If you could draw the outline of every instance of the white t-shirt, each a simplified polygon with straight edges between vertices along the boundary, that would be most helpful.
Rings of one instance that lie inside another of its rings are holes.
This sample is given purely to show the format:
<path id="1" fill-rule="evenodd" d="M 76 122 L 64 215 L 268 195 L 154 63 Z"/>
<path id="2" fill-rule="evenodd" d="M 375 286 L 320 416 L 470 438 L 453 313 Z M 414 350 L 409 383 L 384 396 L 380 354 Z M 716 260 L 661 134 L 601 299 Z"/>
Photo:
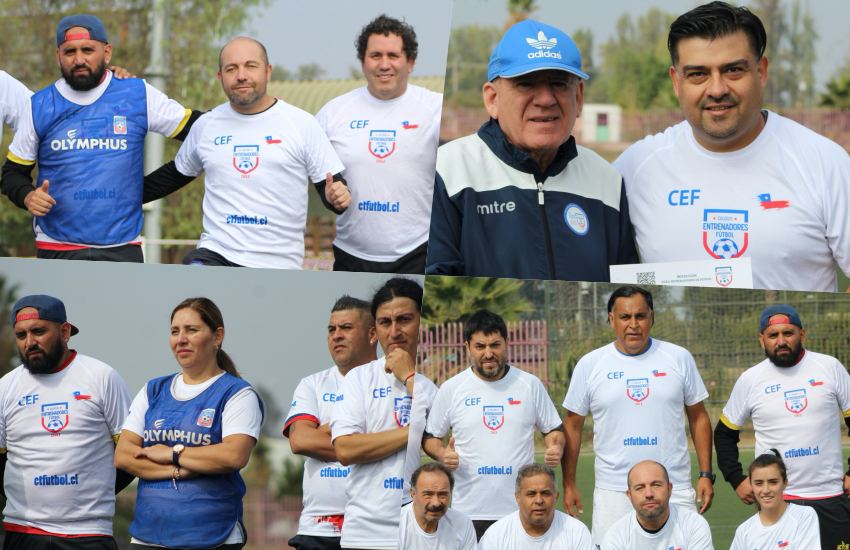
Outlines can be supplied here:
<path id="1" fill-rule="evenodd" d="M 399 548 L 406 550 L 477 550 L 477 540 L 474 527 L 470 519 L 464 514 L 450 507 L 438 523 L 437 530 L 433 533 L 427 533 L 421 529 L 415 518 L 412 503 L 402 507 L 399 531 Z"/>
<path id="2" fill-rule="evenodd" d="M 303 483 L 303 506 L 299 523 L 298 534 L 317 536 L 340 537 L 340 528 L 334 522 L 323 520 L 330 516 L 335 516 L 344 514 L 346 500 L 345 493 L 346 483 L 351 470 L 351 466 L 344 466 L 337 461 L 326 462 L 309 456 L 305 457 Z M 305 420 L 321 425 L 330 423 L 334 406 L 340 394 L 340 387 L 344 378 L 338 367 L 334 366 L 300 380 L 295 390 L 283 430 L 284 436 L 288 437 L 291 425 L 296 421 Z"/>
<path id="3" fill-rule="evenodd" d="M 304 236 L 310 183 L 324 182 L 328 172 L 335 174 L 343 170 L 343 166 L 315 119 L 308 113 L 278 99 L 275 104 L 263 112 L 247 115 L 234 111 L 229 102 L 220 105 L 196 121 L 175 158 L 176 168 L 184 175 L 197 177 L 203 170 L 206 174 L 203 207 L 203 232 L 198 246 L 216 252 L 232 262 L 248 267 L 302 269 L 304 253 Z"/>
<path id="4" fill-rule="evenodd" d="M 191 112 L 180 104 L 152 86 L 145 82 L 145 90 L 147 113 L 148 131 L 172 137 L 182 129 Z M 16 161 L 34 162 L 38 159 L 39 139 L 34 126 L 31 101 L 26 101 L 24 109 L 21 114 L 15 136 L 9 148 L 9 154 L 14 156 Z M 64 79 L 57 80 L 54 85 L 61 96 L 73 103 L 85 106 L 93 104 L 105 93 L 113 77 L 112 71 L 106 71 L 104 80 L 92 90 L 80 91 L 72 89 Z M 36 217 L 35 230 L 36 242 L 47 243 L 58 243 L 39 228 Z"/>
<path id="5" fill-rule="evenodd" d="M 601 546 L 601 550 L 668 550 L 672 548 L 679 550 L 714 550 L 709 524 L 702 516 L 695 512 L 672 505 L 668 506 L 671 514 L 662 529 L 655 533 L 650 533 L 644 530 L 637 521 L 636 513 L 633 512 L 617 521 L 608 531 Z"/>
<path id="6" fill-rule="evenodd" d="M 453 507 L 463 512 L 475 520 L 498 520 L 517 509 L 514 493 L 515 476 L 520 467 L 534 462 L 534 431 L 547 433 L 561 426 L 562 422 L 541 381 L 535 376 L 512 366 L 501 380 L 491 382 L 480 379 L 470 367 L 444 382 L 438 391 L 428 418 L 426 432 L 440 438 L 451 431 L 455 441 L 455 449 L 459 456 L 459 465 L 455 473 L 455 487 L 453 493 Z"/>
<path id="7" fill-rule="evenodd" d="M 96 534 L 111 535 L 115 500 L 114 440 L 120 432 L 131 398 L 124 382 L 116 371 L 101 361 L 78 353 L 62 371 L 34 376 L 22 365 L 0 379 L 0 451 L 7 454 L 4 479 L 6 502 L 4 521 L 12 524 L 40 529 L 55 534 Z"/>
<path id="8" fill-rule="evenodd" d="M 625 179 L 629 208 L 641 259 L 645 262 L 704 260 L 742 256 L 752 258 L 753 284 L 757 288 L 832 291 L 837 290 L 836 267 L 850 273 L 850 156 L 841 146 L 790 120 L 770 112 L 763 130 L 753 142 L 741 150 L 725 153 L 712 153 L 698 144 L 688 123 L 683 121 L 660 134 L 647 137 L 628 148 L 614 163 Z"/>
<path id="9" fill-rule="evenodd" d="M 14 129 L 17 128 L 17 122 L 20 115 L 24 110 L 32 93 L 27 87 L 0 69 L 0 141 L 2 140 L 3 122 Z"/>
<path id="10" fill-rule="evenodd" d="M 572 376 L 563 407 L 579 415 L 593 417 L 596 487 L 624 492 L 627 488 L 627 472 L 636 463 L 645 460 L 655 460 L 665 465 L 675 489 L 690 487 L 690 459 L 684 426 L 685 414 L 684 407 L 699 403 L 709 396 L 690 352 L 679 346 L 652 338 L 648 348 L 639 355 L 627 355 L 618 351 L 613 343 L 594 350 L 580 359 Z"/>
<path id="11" fill-rule="evenodd" d="M 317 113 L 317 118 L 346 167 L 344 175 L 352 196 L 351 206 L 338 218 L 335 245 L 351 255 L 371 261 L 382 262 L 394 261 L 426 242 L 428 237 L 443 95 L 409 84 L 404 94 L 391 100 L 381 100 L 371 95 L 365 87 L 356 89 L 330 101 Z"/>
<path id="12" fill-rule="evenodd" d="M 479 550 L 524 550 L 528 549 L 549 550 L 591 550 L 592 546 L 590 532 L 582 522 L 556 509 L 552 524 L 547 532 L 543 536 L 537 537 L 530 536 L 522 526 L 518 510 L 498 521 L 488 528 L 482 537 L 479 546 Z"/>
<path id="13" fill-rule="evenodd" d="M 788 506 L 779 521 L 769 526 L 765 526 L 761 523 L 758 513 L 751 517 L 737 528 L 730 550 L 798 550 L 808 550 L 821 548 L 821 543 L 818 518 L 813 508 L 788 503 Z"/>
<path id="14" fill-rule="evenodd" d="M 788 483 L 785 494 L 786 498 L 821 498 L 843 494 L 843 465 L 841 443 L 841 427 L 836 415 L 850 416 L 850 376 L 842 364 L 834 357 L 806 350 L 800 361 L 795 366 L 784 368 L 777 367 L 767 359 L 745 371 L 736 382 L 728 401 L 722 410 L 721 421 L 731 428 L 738 431 L 751 417 L 755 433 L 755 457 L 774 448 L 779 451 L 787 467 Z"/>
<path id="15" fill-rule="evenodd" d="M 263 416 L 257 395 L 252 388 L 246 387 L 235 394 L 226 402 L 222 414 L 222 438 L 236 434 L 243 434 L 258 439 L 263 421 Z M 149 406 L 147 395 L 147 385 L 144 385 L 134 398 L 123 429 L 143 437 L 145 422 L 145 416 Z M 186 384 L 182 375 L 174 377 L 170 390 L 174 399 L 187 401 L 196 397 L 208 388 L 225 373 L 221 373 L 199 384 Z M 221 544 L 233 544 L 245 542 L 240 525 L 236 524 L 226 540 Z M 131 543 L 143 544 L 154 546 L 147 542 L 131 537 Z"/>
<path id="16" fill-rule="evenodd" d="M 341 546 L 349 548 L 395 549 L 398 542 L 399 507 L 410 501 L 408 472 L 412 472 L 405 460 L 405 448 L 400 450 L 374 463 L 352 464 L 346 488 L 345 520 L 342 531 Z M 332 438 L 348 435 L 374 433 L 400 428 L 411 422 L 410 413 L 413 401 L 422 399 L 431 404 L 437 387 L 423 375 L 417 374 L 414 380 L 415 399 L 407 394 L 406 388 L 393 374 L 385 372 L 385 356 L 365 365 L 355 368 L 346 375 L 340 389 L 341 396 L 334 407 L 331 420 Z"/>

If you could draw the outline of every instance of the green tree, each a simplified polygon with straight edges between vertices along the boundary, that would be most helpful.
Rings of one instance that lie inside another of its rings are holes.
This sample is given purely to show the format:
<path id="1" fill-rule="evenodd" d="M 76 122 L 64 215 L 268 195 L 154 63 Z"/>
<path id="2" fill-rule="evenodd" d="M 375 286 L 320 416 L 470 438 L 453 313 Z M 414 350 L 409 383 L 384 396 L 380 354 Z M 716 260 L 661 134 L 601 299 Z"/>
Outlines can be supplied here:
<path id="1" fill-rule="evenodd" d="M 821 95 L 819 101 L 820 106 L 841 109 L 850 109 L 850 59 L 849 61 L 835 73 L 826 85 L 826 92 Z"/>
<path id="2" fill-rule="evenodd" d="M 535 0 L 508 0 L 508 11 L 509 15 L 504 28 L 506 30 L 515 24 L 529 18 L 537 8 Z"/>
<path id="3" fill-rule="evenodd" d="M 447 58 L 447 65 L 445 95 L 445 102 L 455 106 L 482 107 L 482 86 L 487 80 L 487 69 L 490 55 L 501 36 L 501 31 L 495 27 L 483 27 L 472 25 L 452 29 Z"/>
<path id="4" fill-rule="evenodd" d="M 321 79 L 325 72 L 324 68 L 317 63 L 313 62 L 299 66 L 296 71 L 295 76 L 295 80 L 308 81 L 313 81 Z"/>
<path id="5" fill-rule="evenodd" d="M 606 101 L 616 103 L 629 110 L 645 110 L 651 108 L 669 108 L 677 105 L 668 76 L 670 61 L 666 46 L 667 32 L 675 16 L 652 7 L 650 10 L 633 21 L 629 14 L 624 14 L 618 19 L 614 36 L 602 45 L 602 64 L 598 71 L 599 77 L 587 99 L 595 101 Z"/>
<path id="6" fill-rule="evenodd" d="M 273 65 L 271 80 L 276 82 L 283 81 L 289 81 L 293 79 L 293 76 L 291 72 L 282 66 L 278 65 Z"/>
<path id="7" fill-rule="evenodd" d="M 533 310 L 533 304 L 520 293 L 524 285 L 523 281 L 507 279 L 455 277 L 430 277 L 426 279 L 424 291 L 425 295 L 422 318 L 425 325 L 447 322 L 459 322 L 479 309 L 488 309 L 500 315 L 507 321 L 517 320 L 522 314 Z"/>

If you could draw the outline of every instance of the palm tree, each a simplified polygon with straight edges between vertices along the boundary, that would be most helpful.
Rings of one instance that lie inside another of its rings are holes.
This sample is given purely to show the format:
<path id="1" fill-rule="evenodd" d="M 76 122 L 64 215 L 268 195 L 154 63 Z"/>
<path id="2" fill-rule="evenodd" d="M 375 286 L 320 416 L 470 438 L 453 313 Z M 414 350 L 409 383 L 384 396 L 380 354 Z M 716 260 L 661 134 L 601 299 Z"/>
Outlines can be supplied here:
<path id="1" fill-rule="evenodd" d="M 535 0 L 508 0 L 508 8 L 509 16 L 504 29 L 506 30 L 515 24 L 529 18 L 530 16 L 537 8 Z"/>
<path id="2" fill-rule="evenodd" d="M 488 278 L 454 277 L 430 277 L 426 278 L 422 320 L 426 326 L 438 323 L 461 321 L 476 311 L 482 309 L 488 309 L 500 315 L 507 321 L 517 320 L 524 313 L 534 310 L 532 303 L 521 295 L 521 290 L 525 283 L 519 280 Z"/>

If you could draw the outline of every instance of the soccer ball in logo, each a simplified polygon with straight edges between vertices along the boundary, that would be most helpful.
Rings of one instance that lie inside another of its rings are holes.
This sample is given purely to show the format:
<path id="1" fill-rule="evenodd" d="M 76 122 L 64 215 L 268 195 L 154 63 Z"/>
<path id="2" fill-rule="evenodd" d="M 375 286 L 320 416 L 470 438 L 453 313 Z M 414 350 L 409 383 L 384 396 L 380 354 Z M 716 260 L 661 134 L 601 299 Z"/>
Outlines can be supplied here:
<path id="1" fill-rule="evenodd" d="M 716 257 L 724 259 L 732 258 L 738 255 L 739 251 L 737 244 L 733 240 L 726 238 L 718 240 L 713 246 L 712 251 Z"/>

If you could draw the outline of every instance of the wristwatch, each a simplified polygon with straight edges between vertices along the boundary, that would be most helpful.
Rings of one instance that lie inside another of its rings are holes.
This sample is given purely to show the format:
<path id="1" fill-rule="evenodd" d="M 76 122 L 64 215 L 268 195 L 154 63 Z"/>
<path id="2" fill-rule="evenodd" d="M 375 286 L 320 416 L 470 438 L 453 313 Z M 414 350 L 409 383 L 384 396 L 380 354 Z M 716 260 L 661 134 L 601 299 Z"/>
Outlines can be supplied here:
<path id="1" fill-rule="evenodd" d="M 700 471 L 698 477 L 701 478 L 708 478 L 711 482 L 713 486 L 716 480 L 716 474 L 712 472 L 708 471 Z"/>
<path id="2" fill-rule="evenodd" d="M 172 447 L 172 464 L 176 467 L 180 468 L 179 459 L 180 454 L 184 451 L 185 445 L 178 443 Z"/>

